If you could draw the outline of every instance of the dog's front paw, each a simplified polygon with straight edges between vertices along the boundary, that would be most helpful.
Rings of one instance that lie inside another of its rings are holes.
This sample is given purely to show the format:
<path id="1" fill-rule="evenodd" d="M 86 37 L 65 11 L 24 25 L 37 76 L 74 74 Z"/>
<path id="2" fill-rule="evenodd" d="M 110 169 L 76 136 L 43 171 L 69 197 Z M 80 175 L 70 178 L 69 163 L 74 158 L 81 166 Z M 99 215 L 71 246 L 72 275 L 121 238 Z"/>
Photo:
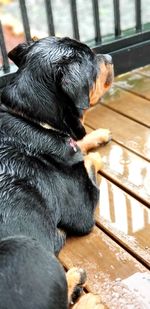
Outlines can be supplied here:
<path id="1" fill-rule="evenodd" d="M 105 129 L 101 128 L 96 130 L 95 130 L 89 134 L 91 139 L 93 139 L 93 143 L 94 141 L 96 146 L 97 144 L 97 146 L 110 141 L 112 137 L 111 131 L 109 129 Z"/>
<path id="2" fill-rule="evenodd" d="M 68 287 L 68 302 L 69 304 L 74 303 L 76 299 L 80 296 L 83 291 L 83 286 L 85 282 L 87 277 L 86 274 L 85 270 L 81 269 L 83 268 L 79 268 L 73 267 L 75 268 L 71 268 L 67 273 L 66 276 Z"/>
<path id="3" fill-rule="evenodd" d="M 96 148 L 100 145 L 106 143 L 110 141 L 112 136 L 111 133 L 112 132 L 108 129 L 104 129 L 100 128 L 100 129 L 95 130 L 88 134 L 86 134 L 84 138 L 80 141 L 78 141 L 78 145 L 83 153 L 87 153 L 90 150 Z"/>
<path id="4" fill-rule="evenodd" d="M 93 166 L 94 166 L 95 170 L 96 173 L 102 169 L 103 164 L 101 156 L 98 152 L 89 152 L 88 155 L 85 156 L 84 159 L 86 169 L 89 170 L 90 167 Z"/>
<path id="5" fill-rule="evenodd" d="M 95 295 L 91 293 L 89 293 L 81 297 L 77 303 L 73 306 L 73 309 L 103 309 L 105 308 L 104 305 L 102 305 L 100 298 L 98 295 Z"/>

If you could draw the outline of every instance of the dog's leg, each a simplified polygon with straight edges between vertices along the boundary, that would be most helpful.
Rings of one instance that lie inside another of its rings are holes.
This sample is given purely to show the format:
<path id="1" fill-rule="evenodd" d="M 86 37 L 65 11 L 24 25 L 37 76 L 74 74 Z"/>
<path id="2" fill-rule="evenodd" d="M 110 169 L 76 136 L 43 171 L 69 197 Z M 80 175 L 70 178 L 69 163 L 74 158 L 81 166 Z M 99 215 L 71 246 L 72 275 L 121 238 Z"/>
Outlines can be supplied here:
<path id="1" fill-rule="evenodd" d="M 97 295 L 91 294 L 93 293 L 89 293 L 81 297 L 77 303 L 73 306 L 73 309 L 104 309 L 105 307 L 101 303 L 100 297 Z"/>
<path id="2" fill-rule="evenodd" d="M 74 302 L 81 294 L 83 290 L 83 286 L 86 280 L 86 273 L 83 269 L 74 267 L 75 268 L 71 268 L 67 273 L 66 276 L 68 288 L 68 304 L 74 303 Z"/>
<path id="3" fill-rule="evenodd" d="M 104 143 L 106 143 L 110 141 L 111 139 L 111 133 L 109 129 L 99 129 L 95 130 L 90 133 L 85 135 L 85 136 L 82 140 L 78 141 L 77 140 L 77 144 L 81 150 L 81 152 L 85 154 L 86 153 L 90 150 L 96 148 L 100 145 Z"/>
<path id="4" fill-rule="evenodd" d="M 84 156 L 84 164 L 86 168 L 88 174 L 92 181 L 95 181 L 93 182 L 97 183 L 97 172 L 100 171 L 103 165 L 101 157 L 99 153 L 97 152 L 90 152 L 90 153 Z"/>

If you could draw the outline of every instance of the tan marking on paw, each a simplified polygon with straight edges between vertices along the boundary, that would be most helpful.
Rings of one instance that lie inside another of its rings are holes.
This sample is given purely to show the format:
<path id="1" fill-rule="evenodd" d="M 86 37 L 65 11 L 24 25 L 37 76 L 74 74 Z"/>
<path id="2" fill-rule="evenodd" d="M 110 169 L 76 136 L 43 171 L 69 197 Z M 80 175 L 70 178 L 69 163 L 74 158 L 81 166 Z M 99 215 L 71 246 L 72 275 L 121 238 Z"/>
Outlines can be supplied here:
<path id="1" fill-rule="evenodd" d="M 109 142 L 111 139 L 111 133 L 109 129 L 104 129 L 100 128 L 100 129 L 95 130 L 85 136 L 82 140 L 77 142 L 77 143 L 80 148 L 82 152 L 83 153 L 87 153 L 89 150 L 97 148 L 101 144 Z"/>
<path id="2" fill-rule="evenodd" d="M 37 36 L 33 36 L 32 39 L 32 41 L 38 41 L 39 39 Z"/>
<path id="3" fill-rule="evenodd" d="M 70 304 L 72 300 L 72 296 L 75 289 L 77 285 L 83 286 L 86 280 L 86 274 L 85 270 L 82 270 L 84 269 L 73 267 L 75 268 L 71 268 L 67 273 L 66 276 L 68 287 L 68 303 Z"/>
<path id="4" fill-rule="evenodd" d="M 104 129 L 100 128 L 100 129 L 95 130 L 85 136 L 84 139 L 86 142 L 90 142 L 91 140 L 91 143 L 95 144 L 95 146 L 97 146 L 103 143 L 105 143 L 111 140 L 111 133 L 109 129 Z"/>
<path id="5" fill-rule="evenodd" d="M 88 173 L 88 171 L 89 171 L 92 165 L 93 165 L 95 169 L 95 173 L 97 173 L 102 168 L 103 164 L 101 156 L 98 152 L 91 152 L 87 154 L 84 158 L 84 163 Z"/>

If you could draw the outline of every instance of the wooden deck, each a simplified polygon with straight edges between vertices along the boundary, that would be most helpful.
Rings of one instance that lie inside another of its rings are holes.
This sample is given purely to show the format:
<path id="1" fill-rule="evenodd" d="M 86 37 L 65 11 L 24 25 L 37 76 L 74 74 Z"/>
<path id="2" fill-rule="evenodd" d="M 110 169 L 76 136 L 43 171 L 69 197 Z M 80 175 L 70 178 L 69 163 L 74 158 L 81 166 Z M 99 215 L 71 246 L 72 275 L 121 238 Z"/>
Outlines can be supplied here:
<path id="1" fill-rule="evenodd" d="M 107 95 L 94 107 L 88 113 L 86 119 L 87 132 L 100 127 L 105 128 L 110 128 L 112 132 L 112 141 L 108 144 L 99 148 L 104 164 L 103 170 L 100 173 L 100 201 L 96 211 L 96 225 L 90 235 L 78 238 L 70 238 L 67 242 L 59 257 L 66 269 L 76 266 L 84 268 L 87 272 L 88 277 L 85 292 L 89 291 L 99 295 L 106 308 L 117 309 L 135 308 L 138 309 L 146 309 L 150 308 L 150 209 L 150 109 L 150 66 L 146 67 L 116 78 L 113 87 Z"/>

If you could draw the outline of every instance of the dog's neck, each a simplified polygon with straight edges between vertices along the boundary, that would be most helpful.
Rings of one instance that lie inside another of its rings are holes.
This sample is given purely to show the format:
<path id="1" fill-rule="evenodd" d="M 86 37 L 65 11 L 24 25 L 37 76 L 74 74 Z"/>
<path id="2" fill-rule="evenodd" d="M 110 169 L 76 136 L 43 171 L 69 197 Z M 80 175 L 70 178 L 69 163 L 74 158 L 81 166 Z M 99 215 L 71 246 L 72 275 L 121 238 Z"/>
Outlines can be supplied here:
<path id="1" fill-rule="evenodd" d="M 61 134 L 61 133 L 65 134 L 62 131 L 46 123 L 36 121 L 28 117 L 22 113 L 10 108 L 9 108 L 3 104 L 2 103 L 1 108 L 5 111 L 7 111 L 12 114 L 17 116 L 21 116 L 21 117 L 34 123 L 37 124 L 43 128 L 47 130 L 51 130 L 57 132 Z M 69 139 L 68 141 L 70 146 L 73 148 L 74 152 L 77 152 L 77 144 L 74 140 L 70 135 L 66 133 L 66 135 L 67 135 Z"/>
<path id="2" fill-rule="evenodd" d="M 2 103 L 1 108 L 6 111 L 7 111 L 12 114 L 17 116 L 21 116 L 23 118 L 39 125 L 44 128 L 48 130 L 51 130 L 56 131 L 61 133 L 61 130 L 58 129 L 49 124 L 38 121 L 36 121 L 33 119 L 27 116 L 21 112 L 6 106 L 3 104 Z"/>
<path id="3" fill-rule="evenodd" d="M 52 126 L 46 123 L 40 122 L 38 122 L 39 125 L 48 130 L 53 130 L 54 131 L 61 132 L 59 129 L 55 128 Z"/>

